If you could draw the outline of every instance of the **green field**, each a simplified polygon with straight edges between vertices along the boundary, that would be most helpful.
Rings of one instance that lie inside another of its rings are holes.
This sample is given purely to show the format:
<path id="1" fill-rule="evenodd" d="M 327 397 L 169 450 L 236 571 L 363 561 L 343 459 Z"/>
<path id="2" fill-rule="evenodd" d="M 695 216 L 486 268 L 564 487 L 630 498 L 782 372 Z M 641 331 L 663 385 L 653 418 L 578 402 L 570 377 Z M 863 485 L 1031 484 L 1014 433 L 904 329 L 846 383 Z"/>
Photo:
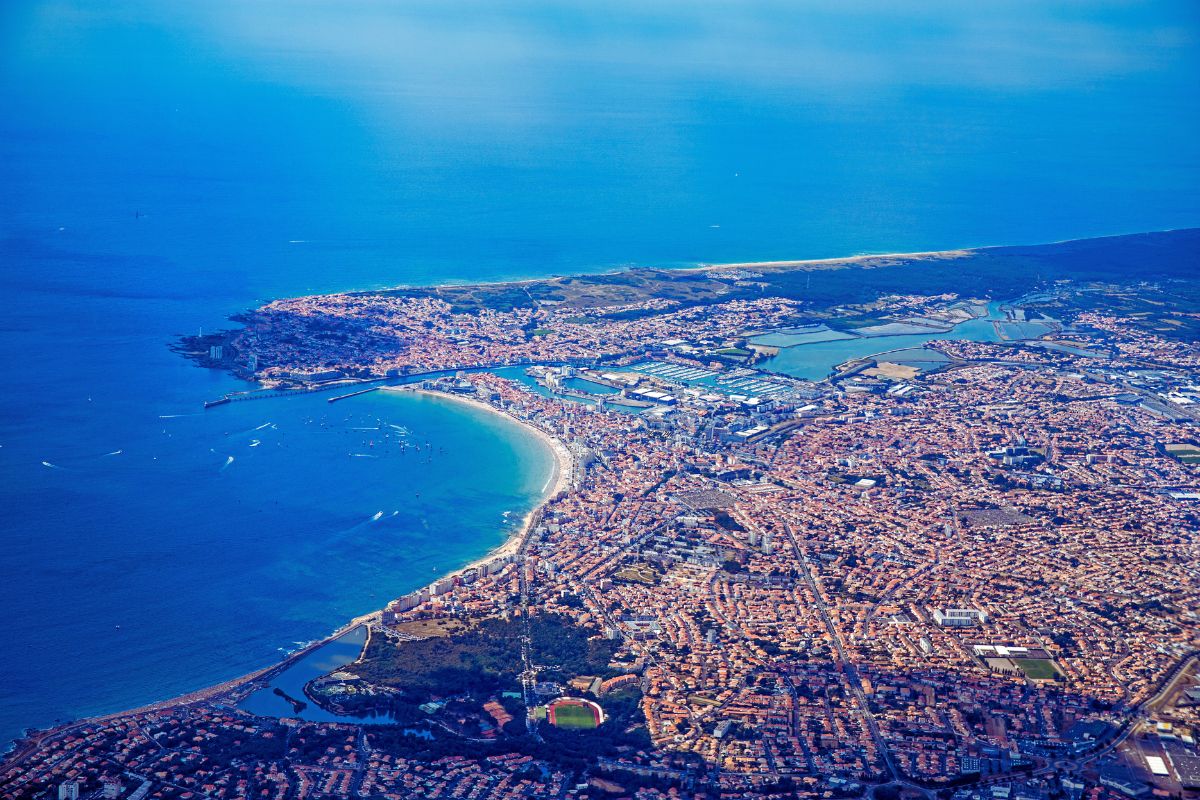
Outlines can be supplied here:
<path id="1" fill-rule="evenodd" d="M 1200 447 L 1187 443 L 1176 443 L 1172 444 L 1167 444 L 1162 448 L 1167 454 L 1173 457 L 1182 463 L 1191 465 L 1200 464 Z"/>
<path id="2" fill-rule="evenodd" d="M 654 585 L 658 583 L 658 574 L 654 568 L 648 564 L 631 564 L 624 567 L 618 572 L 613 575 L 614 579 L 627 582 L 634 582 L 646 585 Z"/>
<path id="3" fill-rule="evenodd" d="M 1054 678 L 1059 674 L 1050 660 L 1042 659 L 1015 659 L 1014 663 L 1025 673 L 1028 678 L 1035 680 L 1048 680 Z"/>
<path id="4" fill-rule="evenodd" d="M 593 729 L 598 726 L 592 708 L 564 704 L 556 707 L 554 711 L 554 723 L 555 727 L 566 729 Z"/>

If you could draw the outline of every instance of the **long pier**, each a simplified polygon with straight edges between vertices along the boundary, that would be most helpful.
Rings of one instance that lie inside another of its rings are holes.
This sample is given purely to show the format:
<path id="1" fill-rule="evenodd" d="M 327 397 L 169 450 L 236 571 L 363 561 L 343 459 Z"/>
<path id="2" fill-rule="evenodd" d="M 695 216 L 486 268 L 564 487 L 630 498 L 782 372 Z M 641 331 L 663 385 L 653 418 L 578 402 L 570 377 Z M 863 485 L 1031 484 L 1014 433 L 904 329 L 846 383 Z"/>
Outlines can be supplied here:
<path id="1" fill-rule="evenodd" d="M 328 391 L 349 386 L 368 384 L 404 384 L 417 382 L 424 379 L 453 375 L 458 372 L 474 373 L 491 371 L 500 368 L 542 366 L 596 366 L 595 360 L 575 359 L 537 362 L 528 361 L 459 367 L 451 367 L 393 376 L 336 381 L 328 384 L 312 385 L 294 388 L 264 389 L 228 393 L 217 399 L 203 402 L 206 409 L 230 403 Z M 331 399 L 331 402 L 373 390 L 377 387 L 348 393 Z"/>
<path id="2" fill-rule="evenodd" d="M 333 403 L 342 400 L 380 390 L 381 387 L 377 386 L 371 386 L 371 387 L 336 396 L 327 399 L 327 403 Z"/>
<path id="3" fill-rule="evenodd" d="M 234 402 L 240 402 L 321 392 L 335 390 L 339 385 L 331 385 L 323 386 L 319 385 L 285 389 L 266 389 L 229 393 L 216 400 L 205 401 L 203 405 L 206 409 Z M 350 385 L 362 382 L 356 381 Z"/>

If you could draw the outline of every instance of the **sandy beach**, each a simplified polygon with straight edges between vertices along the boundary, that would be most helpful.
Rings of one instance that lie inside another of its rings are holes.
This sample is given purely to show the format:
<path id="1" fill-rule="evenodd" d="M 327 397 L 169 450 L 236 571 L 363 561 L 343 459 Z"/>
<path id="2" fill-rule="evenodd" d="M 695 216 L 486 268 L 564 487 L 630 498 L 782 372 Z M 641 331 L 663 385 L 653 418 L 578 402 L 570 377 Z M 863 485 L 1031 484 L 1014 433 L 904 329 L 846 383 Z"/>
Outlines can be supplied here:
<path id="1" fill-rule="evenodd" d="M 745 269 L 760 270 L 783 269 L 806 269 L 810 270 L 835 269 L 845 266 L 874 267 L 890 266 L 902 261 L 952 260 L 965 257 L 973 253 L 974 249 L 952 249 L 954 250 L 866 254 L 854 256 L 820 259 L 702 264 L 698 269 L 702 271 L 713 271 L 725 269 Z"/>

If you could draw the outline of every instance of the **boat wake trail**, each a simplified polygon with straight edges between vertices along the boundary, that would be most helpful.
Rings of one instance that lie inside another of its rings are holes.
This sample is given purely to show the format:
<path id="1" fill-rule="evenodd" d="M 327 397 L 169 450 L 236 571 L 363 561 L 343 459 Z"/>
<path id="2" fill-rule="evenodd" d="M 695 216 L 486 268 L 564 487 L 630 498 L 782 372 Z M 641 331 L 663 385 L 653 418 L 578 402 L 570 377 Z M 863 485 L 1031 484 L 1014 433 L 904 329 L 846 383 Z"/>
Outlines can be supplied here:
<path id="1" fill-rule="evenodd" d="M 323 543 L 327 546 L 334 543 L 339 543 L 357 534 L 378 522 L 384 518 L 385 512 L 380 511 L 347 528 L 338 531 L 326 539 Z"/>

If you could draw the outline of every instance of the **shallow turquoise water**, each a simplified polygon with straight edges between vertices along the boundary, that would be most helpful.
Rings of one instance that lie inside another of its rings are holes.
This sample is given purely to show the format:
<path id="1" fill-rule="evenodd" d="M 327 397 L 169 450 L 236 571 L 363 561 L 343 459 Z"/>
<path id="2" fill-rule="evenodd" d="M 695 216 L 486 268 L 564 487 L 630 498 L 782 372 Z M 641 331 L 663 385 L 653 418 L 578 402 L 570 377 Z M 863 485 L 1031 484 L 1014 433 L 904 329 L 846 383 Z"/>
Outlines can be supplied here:
<path id="1" fill-rule="evenodd" d="M 750 343 L 772 347 L 786 348 L 803 345 L 842 340 L 853 337 L 853 334 L 832 330 L 820 330 L 811 332 L 795 333 L 781 331 L 754 337 L 750 339 Z"/>
<path id="2" fill-rule="evenodd" d="M 374 0 L 8 0 L 0 5 L 0 346 L 7 386 L 0 394 L 0 570 L 6 622 L 0 653 L 0 741 L 29 725 L 137 704 L 243 673 L 502 539 L 501 511 L 529 505 L 541 471 L 522 439 L 461 411 L 374 396 L 328 408 L 320 398 L 235 404 L 195 418 L 200 401 L 240 386 L 226 376 L 197 369 L 165 349 L 169 340 L 274 296 L 395 284 L 524 277 L 639 264 L 673 265 L 1040 241 L 1200 224 L 1197 24 L 1194 3 L 738 3 L 378 2 Z M 350 458 L 365 440 L 345 429 L 371 415 L 421 429 L 437 445 L 483 470 L 478 480 L 437 485 L 400 459 Z M 856 340 L 804 355 L 831 363 L 855 355 Z M 377 512 L 401 511 L 394 523 L 365 524 Z M 325 415 L 332 426 L 315 430 L 303 420 Z"/>

